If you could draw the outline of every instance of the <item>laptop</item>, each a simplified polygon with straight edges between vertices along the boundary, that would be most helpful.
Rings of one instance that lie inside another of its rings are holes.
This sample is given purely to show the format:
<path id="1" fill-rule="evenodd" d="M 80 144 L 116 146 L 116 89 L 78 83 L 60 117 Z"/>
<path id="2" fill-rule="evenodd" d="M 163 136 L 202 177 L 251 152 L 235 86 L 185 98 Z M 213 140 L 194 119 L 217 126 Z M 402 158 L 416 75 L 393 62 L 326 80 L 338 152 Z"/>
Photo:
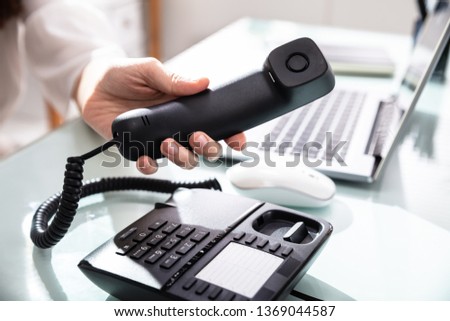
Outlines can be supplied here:
<path id="1" fill-rule="evenodd" d="M 276 164 L 276 166 L 295 166 L 301 163 L 318 170 L 332 178 L 369 183 L 375 181 L 380 173 L 399 133 L 415 106 L 423 89 L 449 40 L 450 30 L 450 8 L 447 6 L 435 12 L 429 13 L 409 58 L 409 63 L 402 78 L 395 87 L 399 88 L 394 92 L 372 92 L 369 88 L 362 90 L 341 86 L 338 81 L 334 90 L 328 95 L 290 113 L 247 131 L 246 135 L 248 143 L 245 151 L 236 153 L 228 148 L 224 152 L 224 157 L 236 160 L 271 161 L 280 161 L 277 156 L 281 155 L 286 164 Z"/>

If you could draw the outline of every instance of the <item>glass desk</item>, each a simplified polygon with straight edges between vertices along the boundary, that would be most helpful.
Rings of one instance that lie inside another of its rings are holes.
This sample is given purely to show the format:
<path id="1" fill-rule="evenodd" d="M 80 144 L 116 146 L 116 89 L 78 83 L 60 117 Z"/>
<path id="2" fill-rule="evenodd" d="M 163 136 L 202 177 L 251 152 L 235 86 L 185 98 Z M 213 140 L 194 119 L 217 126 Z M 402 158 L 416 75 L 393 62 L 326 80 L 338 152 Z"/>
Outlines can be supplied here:
<path id="1" fill-rule="evenodd" d="M 429 83 L 413 115 L 383 173 L 377 182 L 371 185 L 337 182 L 337 195 L 329 206 L 319 209 L 299 209 L 328 220 L 334 225 L 334 232 L 320 256 L 297 286 L 296 290 L 316 298 L 327 300 L 450 300 L 450 146 L 447 141 L 450 134 L 450 90 L 448 84 Z M 138 192 L 120 192 L 94 196 L 84 200 L 69 232 L 63 240 L 50 251 L 34 248 L 28 236 L 33 212 L 40 203 L 61 189 L 66 157 L 85 153 L 104 142 L 79 119 L 67 124 L 0 163 L 2 212 L 0 262 L 0 300 L 109 300 L 108 294 L 99 289 L 80 272 L 76 265 L 82 258 L 121 229 L 153 208 L 155 202 L 166 200 L 167 195 Z M 244 56 L 241 61 L 247 67 L 263 61 L 267 53 L 267 39 L 275 38 L 282 43 L 287 36 L 333 37 L 333 32 L 350 41 L 365 33 L 351 31 L 317 28 L 282 22 L 243 19 L 218 32 L 169 62 L 170 68 L 188 73 L 208 75 L 213 81 L 233 76 L 234 70 L 226 63 L 213 65 L 220 55 L 208 61 L 207 56 L 220 54 L 220 50 L 231 61 L 244 53 L 240 46 L 245 42 L 250 52 L 257 52 L 259 56 Z M 225 178 L 226 165 L 214 166 L 203 163 L 192 171 L 183 170 L 164 161 L 155 178 L 189 181 L 217 177 L 226 193 L 238 193 Z M 131 175 L 140 175 L 132 163 L 124 161 L 112 166 L 115 160 L 105 155 L 99 155 L 85 163 L 85 178 Z M 403 37 L 369 34 L 366 38 L 399 46 L 397 53 L 407 49 L 398 45 L 409 43 Z M 338 77 L 338 81 L 356 81 L 351 77 Z M 380 83 L 380 79 L 373 79 L 374 84 Z"/>

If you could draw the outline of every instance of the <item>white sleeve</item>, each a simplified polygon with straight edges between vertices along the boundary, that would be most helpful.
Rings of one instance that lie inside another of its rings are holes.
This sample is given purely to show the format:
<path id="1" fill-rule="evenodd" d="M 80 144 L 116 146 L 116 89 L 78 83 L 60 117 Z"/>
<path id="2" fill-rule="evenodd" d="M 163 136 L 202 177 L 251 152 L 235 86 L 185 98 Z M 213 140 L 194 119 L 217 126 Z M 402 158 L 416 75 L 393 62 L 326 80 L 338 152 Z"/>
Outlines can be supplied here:
<path id="1" fill-rule="evenodd" d="M 30 5 L 26 10 L 25 25 L 25 44 L 26 54 L 32 71 L 40 81 L 44 97 L 55 106 L 61 115 L 65 115 L 70 102 L 74 84 L 83 69 L 91 59 L 114 57 L 124 57 L 125 53 L 114 37 L 114 33 L 105 16 L 99 11 L 89 5 L 70 0 L 48 1 L 38 0 L 39 5 L 34 7 Z"/>

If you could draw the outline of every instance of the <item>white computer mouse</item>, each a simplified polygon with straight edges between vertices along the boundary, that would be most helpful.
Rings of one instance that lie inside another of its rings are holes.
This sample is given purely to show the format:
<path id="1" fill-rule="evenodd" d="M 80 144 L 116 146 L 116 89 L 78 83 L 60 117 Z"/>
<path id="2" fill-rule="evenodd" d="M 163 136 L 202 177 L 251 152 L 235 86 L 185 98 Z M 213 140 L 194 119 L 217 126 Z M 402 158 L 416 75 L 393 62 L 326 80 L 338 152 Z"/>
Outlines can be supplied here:
<path id="1" fill-rule="evenodd" d="M 257 163 L 250 161 L 245 161 L 237 164 L 228 169 L 226 174 L 233 186 L 237 188 L 239 192 L 245 196 L 268 202 L 285 206 L 304 207 L 320 207 L 328 205 L 331 201 L 335 194 L 336 188 L 335 183 L 329 178 L 316 170 L 307 167 L 303 165 L 289 166 L 281 162 L 277 162 L 274 167 L 262 161 Z"/>

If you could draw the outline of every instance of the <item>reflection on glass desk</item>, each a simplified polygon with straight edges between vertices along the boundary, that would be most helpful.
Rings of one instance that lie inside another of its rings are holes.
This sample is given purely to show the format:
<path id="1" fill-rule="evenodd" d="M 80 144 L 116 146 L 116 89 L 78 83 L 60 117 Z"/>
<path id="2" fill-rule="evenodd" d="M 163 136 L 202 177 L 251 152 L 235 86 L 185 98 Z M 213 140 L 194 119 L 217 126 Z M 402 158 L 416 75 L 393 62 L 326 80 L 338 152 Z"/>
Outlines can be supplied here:
<path id="1" fill-rule="evenodd" d="M 299 209 L 329 221 L 334 227 L 334 232 L 321 254 L 295 289 L 307 295 L 324 300 L 450 300 L 450 170 L 450 146 L 447 141 L 450 134 L 450 90 L 448 84 L 429 83 L 426 88 L 380 179 L 371 185 L 337 182 L 337 194 L 330 206 L 319 209 Z M 103 141 L 79 119 L 67 124 L 0 163 L 2 210 L 1 235 L 3 242 L 0 252 L 1 263 L 0 300 L 103 300 L 111 298 L 82 275 L 76 265 L 82 258 L 127 225 L 152 209 L 155 202 L 164 201 L 167 195 L 138 192 L 118 192 L 94 196 L 84 200 L 69 232 L 63 240 L 51 250 L 36 249 L 29 239 L 30 222 L 34 211 L 40 203 L 61 189 L 65 162 L 68 156 L 79 155 L 100 145 Z M 280 22 L 263 22 L 246 19 L 238 22 L 202 42 L 168 64 L 175 70 L 179 69 L 183 60 L 188 62 L 192 54 L 198 58 L 191 68 L 201 73 L 198 60 L 200 51 L 205 55 L 221 46 L 233 46 L 236 29 L 241 35 L 236 41 L 248 35 L 247 46 L 257 46 L 259 37 L 266 35 L 273 37 L 285 30 L 291 34 L 308 34 L 311 27 Z M 224 176 L 228 165 L 202 162 L 199 167 L 191 171 L 183 170 L 163 160 L 156 177 L 177 180 L 197 180 L 216 177 L 226 193 L 237 193 Z M 131 162 L 123 161 L 114 165 L 116 160 L 106 155 L 99 155 L 85 164 L 85 178 L 131 175 L 140 175 Z M 204 67 L 223 78 L 232 77 L 233 69 L 225 63 L 221 66 L 211 67 L 203 56 Z M 385 35 L 373 34 L 374 42 L 385 38 L 389 45 L 398 40 L 397 36 L 390 38 Z M 251 65 L 262 60 L 252 57 L 242 58 Z M 328 30 L 317 28 L 314 35 L 326 34 Z M 338 81 L 356 81 L 351 77 L 338 77 Z M 334 30 L 344 35 L 345 30 Z M 214 81 L 215 75 L 207 74 Z"/>

